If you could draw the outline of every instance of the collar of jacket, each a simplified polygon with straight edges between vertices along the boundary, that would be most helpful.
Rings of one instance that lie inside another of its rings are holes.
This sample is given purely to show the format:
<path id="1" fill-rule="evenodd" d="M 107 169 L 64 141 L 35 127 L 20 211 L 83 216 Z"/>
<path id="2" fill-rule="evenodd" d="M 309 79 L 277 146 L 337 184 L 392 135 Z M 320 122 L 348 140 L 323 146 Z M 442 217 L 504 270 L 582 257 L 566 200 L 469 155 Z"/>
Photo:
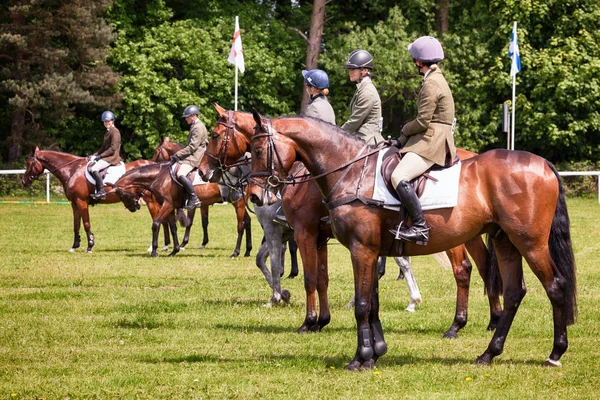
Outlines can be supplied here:
<path id="1" fill-rule="evenodd" d="M 371 78 L 369 76 L 365 76 L 361 81 L 356 84 L 357 88 L 359 88 L 364 84 L 368 84 L 366 83 L 371 82 Z"/>
<path id="2" fill-rule="evenodd" d="M 321 97 L 324 98 L 326 97 L 322 94 L 320 93 L 310 98 L 308 104 L 311 104 L 317 99 Z"/>

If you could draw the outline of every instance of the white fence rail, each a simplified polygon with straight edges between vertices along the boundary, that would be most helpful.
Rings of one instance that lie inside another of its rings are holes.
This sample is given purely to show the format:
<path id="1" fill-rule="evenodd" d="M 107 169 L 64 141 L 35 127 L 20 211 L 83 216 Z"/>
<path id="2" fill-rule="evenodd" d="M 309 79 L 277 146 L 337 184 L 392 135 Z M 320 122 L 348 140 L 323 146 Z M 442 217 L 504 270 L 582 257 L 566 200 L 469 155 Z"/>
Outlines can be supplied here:
<path id="1" fill-rule="evenodd" d="M 564 176 L 596 176 L 598 180 L 598 201 L 600 204 L 600 171 L 558 171 L 559 175 Z M 46 176 L 46 202 L 50 203 L 50 175 L 49 171 L 45 170 L 43 171 Z M 0 170 L 0 175 L 15 174 L 24 174 L 27 170 Z"/>

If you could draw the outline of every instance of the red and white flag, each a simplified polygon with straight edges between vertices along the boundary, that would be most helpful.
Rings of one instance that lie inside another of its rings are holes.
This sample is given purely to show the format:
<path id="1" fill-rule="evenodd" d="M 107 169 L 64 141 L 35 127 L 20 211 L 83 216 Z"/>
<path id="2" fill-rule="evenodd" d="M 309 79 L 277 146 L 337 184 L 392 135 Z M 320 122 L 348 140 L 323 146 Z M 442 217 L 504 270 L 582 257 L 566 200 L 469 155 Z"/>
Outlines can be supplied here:
<path id="1" fill-rule="evenodd" d="M 240 72 L 244 73 L 245 69 L 243 53 L 241 36 L 238 22 L 238 18 L 236 17 L 234 36 L 233 35 L 232 45 L 228 59 L 228 62 L 232 63 L 238 68 Z"/>

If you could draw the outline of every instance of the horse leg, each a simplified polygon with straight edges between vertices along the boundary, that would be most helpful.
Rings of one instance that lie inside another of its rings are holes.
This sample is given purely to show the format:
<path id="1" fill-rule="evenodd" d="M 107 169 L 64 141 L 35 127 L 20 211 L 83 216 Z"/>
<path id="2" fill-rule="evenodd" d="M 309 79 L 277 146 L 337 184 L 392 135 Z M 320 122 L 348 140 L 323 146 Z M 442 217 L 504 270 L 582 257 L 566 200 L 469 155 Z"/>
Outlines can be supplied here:
<path id="1" fill-rule="evenodd" d="M 260 247 L 255 259 L 256 265 L 261 271 L 265 277 L 271 288 L 272 286 L 272 281 L 271 274 L 269 270 L 266 265 L 266 261 L 269 254 L 269 249 L 264 237 Z"/>
<path id="2" fill-rule="evenodd" d="M 281 257 L 281 263 L 280 274 L 280 278 L 283 277 L 285 268 L 285 256 L 287 248 L 287 241 L 283 241 L 283 239 L 282 238 Z"/>
<path id="3" fill-rule="evenodd" d="M 467 323 L 468 315 L 468 302 L 470 283 L 470 278 L 472 267 L 467 255 L 465 246 L 459 246 L 446 251 L 451 263 L 453 272 L 457 287 L 457 293 L 455 314 L 453 322 L 448 330 L 443 335 L 444 338 L 458 338 L 458 331 L 464 327 Z"/>
<path id="4" fill-rule="evenodd" d="M 299 271 L 298 268 L 298 260 L 297 256 L 298 246 L 294 239 L 290 238 L 288 242 L 289 254 L 290 254 L 291 262 L 291 269 L 290 273 L 287 278 L 288 279 L 292 279 L 298 276 Z"/>
<path id="5" fill-rule="evenodd" d="M 328 274 L 328 250 L 327 243 L 326 241 L 317 248 L 317 266 L 318 270 L 317 287 L 316 285 L 319 302 L 319 315 L 317 323 L 318 330 L 321 331 L 323 327 L 329 324 L 331 319 L 330 311 L 328 301 L 328 285 L 329 281 Z"/>
<path id="6" fill-rule="evenodd" d="M 378 309 L 373 311 L 377 313 L 372 313 L 372 306 L 378 307 L 378 298 L 374 303 L 372 298 L 376 295 L 377 281 L 376 276 L 377 252 L 359 243 L 352 243 L 347 247 L 352 249 L 351 254 L 353 268 L 355 289 L 355 317 L 357 325 L 357 348 L 354 359 L 345 367 L 348 370 L 359 370 L 363 368 L 370 368 L 374 366 L 376 361 L 375 357 L 381 356 L 385 353 L 377 354 L 374 347 L 375 338 L 372 326 L 376 328 L 377 344 L 377 351 L 387 350 L 383 338 L 383 332 L 381 328 L 378 316 Z"/>
<path id="7" fill-rule="evenodd" d="M 208 234 L 208 226 L 209 222 L 208 217 L 208 206 L 201 206 L 201 220 L 203 232 L 203 240 L 201 245 L 199 248 L 204 250 L 206 246 L 209 241 Z"/>
<path id="8" fill-rule="evenodd" d="M 191 230 L 196 209 L 189 209 L 191 210 L 187 210 L 187 221 L 185 227 L 185 232 L 180 247 L 181 250 L 184 250 L 188 243 L 189 243 Z M 201 209 L 202 207 L 206 207 L 208 208 L 208 206 L 201 205 Z M 207 210 L 206 212 L 208 213 L 208 209 Z"/>
<path id="9" fill-rule="evenodd" d="M 245 220 L 246 214 L 245 203 L 238 201 L 231 204 L 234 206 L 236 212 L 237 224 L 237 235 L 236 246 L 230 258 L 235 258 L 240 255 L 241 243 L 243 238 L 245 226 Z"/>
<path id="10" fill-rule="evenodd" d="M 416 281 L 413 273 L 412 268 L 409 257 L 394 257 L 395 262 L 399 266 L 400 270 L 399 279 L 405 279 L 406 281 L 409 293 L 409 304 L 405 310 L 409 312 L 414 312 L 416 306 L 422 302 L 422 298 Z"/>
<path id="11" fill-rule="evenodd" d="M 168 251 L 171 240 L 170 228 L 168 223 L 164 223 L 162 224 L 164 236 L 164 245 L 162 250 L 166 252 L 167 251 Z"/>
<path id="12" fill-rule="evenodd" d="M 71 204 L 72 206 L 73 218 L 74 226 L 73 224 L 74 230 L 74 241 L 72 246 L 69 250 L 69 252 L 75 252 L 76 249 L 80 247 L 80 235 L 81 215 L 79 209 L 75 202 L 72 202 Z"/>
<path id="13" fill-rule="evenodd" d="M 173 207 L 170 203 L 164 202 L 155 218 L 154 219 L 152 225 L 152 235 L 153 233 L 152 242 L 152 248 L 151 257 L 158 257 L 157 249 L 158 247 L 158 238 L 160 227 L 163 221 L 165 221 L 173 211 Z"/>
<path id="14" fill-rule="evenodd" d="M 86 231 L 88 246 L 86 250 L 87 253 L 91 253 L 93 248 L 95 244 L 94 237 L 93 233 L 91 231 L 91 227 L 89 215 L 88 203 L 83 200 L 78 200 L 77 202 L 79 210 L 85 231 Z"/>
<path id="15" fill-rule="evenodd" d="M 477 267 L 479 273 L 484 282 L 485 288 L 485 293 L 487 293 L 490 309 L 490 319 L 487 330 L 492 332 L 496 327 L 502 311 L 502 307 L 500 301 L 500 293 L 502 289 L 502 284 L 497 268 L 497 263 L 493 262 L 490 252 L 486 247 L 481 236 L 479 236 L 466 242 L 465 245 L 469 254 Z M 492 271 L 493 268 L 497 271 Z"/>
<path id="16" fill-rule="evenodd" d="M 249 257 L 251 253 L 252 247 L 251 223 L 251 219 L 249 214 L 247 212 L 244 204 L 244 214 L 243 225 L 245 230 L 246 238 L 246 252 L 244 253 L 244 257 Z"/>
<path id="17" fill-rule="evenodd" d="M 319 277 L 318 264 L 319 266 L 318 251 L 316 247 L 318 237 L 317 233 L 312 230 L 308 230 L 303 226 L 296 226 L 294 233 L 295 240 L 299 249 L 302 261 L 304 278 L 304 285 L 306 296 L 306 310 L 305 319 L 301 326 L 295 331 L 298 333 L 303 333 L 311 331 L 320 331 L 321 327 L 317 319 L 317 288 Z"/>
<path id="18" fill-rule="evenodd" d="M 177 254 L 180 250 L 180 246 L 178 241 L 177 232 L 177 222 L 173 213 L 170 215 L 168 224 L 173 237 L 173 244 L 174 246 L 172 252 L 167 256 L 171 257 Z"/>
<path id="19" fill-rule="evenodd" d="M 502 232 L 493 240 L 497 256 L 503 285 L 504 308 L 491 341 L 484 353 L 476 359 L 476 364 L 486 365 L 490 365 L 492 359 L 502 353 L 505 341 L 519 306 L 526 293 L 526 291 L 523 281 L 522 256 L 518 249 L 512 243 L 506 233 Z"/>

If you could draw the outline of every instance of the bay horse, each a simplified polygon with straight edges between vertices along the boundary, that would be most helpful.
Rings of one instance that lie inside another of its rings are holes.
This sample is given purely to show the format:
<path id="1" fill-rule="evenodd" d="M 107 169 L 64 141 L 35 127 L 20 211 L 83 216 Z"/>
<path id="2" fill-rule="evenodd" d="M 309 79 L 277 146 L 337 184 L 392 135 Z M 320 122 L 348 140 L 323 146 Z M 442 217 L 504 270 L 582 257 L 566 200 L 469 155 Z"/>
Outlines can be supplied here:
<path id="1" fill-rule="evenodd" d="M 322 220 L 330 215 L 323 201 L 318 187 L 313 181 L 305 184 L 288 185 L 282 193 L 282 202 L 288 221 L 294 228 L 294 235 L 299 247 L 303 263 L 306 297 L 306 315 L 304 321 L 296 332 L 319 331 L 330 322 L 330 312 L 328 302 L 328 265 L 327 240 L 332 237 L 330 224 Z M 235 164 L 239 156 L 250 150 L 256 123 L 251 113 L 246 112 L 228 111 L 215 104 L 214 106 L 218 114 L 218 121 L 212 132 L 206 151 L 199 168 L 205 179 L 218 180 L 227 167 Z M 467 322 L 471 266 L 464 245 L 447 251 L 457 285 L 457 295 L 456 310 L 452 324 L 444 334 L 445 338 L 457 338 L 459 330 L 465 326 Z M 501 312 L 501 308 L 498 294 L 500 283 L 493 280 L 491 258 L 481 238 L 475 238 L 467 242 L 467 247 L 475 262 L 486 285 L 490 307 L 490 322 L 487 329 L 494 330 Z M 410 294 L 410 303 L 406 310 L 412 311 L 421 300 L 420 294 L 409 264 L 396 257 L 397 263 L 406 279 Z M 461 158 L 471 157 L 476 154 L 460 149 Z M 304 173 L 292 167 L 294 173 Z M 317 293 L 318 297 L 319 313 L 317 317 Z"/>
<path id="2" fill-rule="evenodd" d="M 89 205 L 118 203 L 120 200 L 116 194 L 107 194 L 105 199 L 99 201 L 91 199 L 90 194 L 95 193 L 95 186 L 90 183 L 85 176 L 85 169 L 88 162 L 87 158 L 61 152 L 49 150 L 40 150 L 37 146 L 28 159 L 25 173 L 22 179 L 22 184 L 27 187 L 47 169 L 51 173 L 61 182 L 64 192 L 72 207 L 73 214 L 74 242 L 69 251 L 73 252 L 80 247 L 80 229 L 82 221 L 86 233 L 88 246 L 86 252 L 91 252 L 95 244 L 94 236 L 92 232 L 89 214 Z M 125 164 L 126 171 L 144 165 L 155 164 L 150 160 L 138 160 Z M 151 215 L 153 211 L 153 202 L 151 198 L 145 198 Z"/>
<path id="3" fill-rule="evenodd" d="M 158 163 L 133 169 L 125 173 L 113 186 L 107 193 L 114 195 L 122 202 L 129 211 L 134 212 L 140 208 L 139 200 L 148 190 L 153 196 L 161 207 L 153 219 L 152 228 L 153 237 L 151 255 L 157 258 L 158 236 L 160 225 L 164 222 L 169 222 L 172 231 L 174 248 L 168 256 L 173 256 L 179 252 L 180 248 L 173 216 L 174 210 L 183 208 L 184 204 L 183 190 L 179 184 L 173 182 L 170 172 L 171 163 Z M 208 205 L 223 202 L 221 192 L 218 184 L 203 184 L 193 186 L 200 201 Z M 239 227 L 244 218 L 244 214 L 236 213 Z M 251 240 L 248 246 L 247 251 L 251 251 Z M 239 255 L 239 239 L 236 250 Z M 233 204 L 237 211 L 240 208 Z M 234 258 L 235 252 L 230 258 Z M 238 228 L 238 238 L 240 237 Z"/>
<path id="4" fill-rule="evenodd" d="M 246 251 L 243 257 L 249 257 L 252 248 L 251 235 L 251 220 L 246 210 L 245 202 L 243 197 L 232 202 L 235 209 L 238 223 L 238 235 L 235 249 L 230 258 L 236 258 L 240 253 L 241 243 L 244 233 L 246 233 Z M 161 138 L 160 142 L 153 154 L 152 161 L 159 163 L 169 161 L 171 156 L 184 147 L 182 144 L 170 141 L 169 137 Z M 200 207 L 203 236 L 202 243 L 199 248 L 204 250 L 209 241 L 208 230 L 209 218 L 209 206 L 213 204 L 206 201 L 203 201 Z M 182 250 L 188 244 L 195 214 L 196 209 L 191 209 L 187 211 L 188 223 L 180 247 Z M 215 190 L 212 186 L 210 190 Z M 235 178 L 231 177 L 230 181 Z"/>
<path id="5" fill-rule="evenodd" d="M 544 366 L 561 366 L 560 359 L 568 347 L 567 326 L 574 323 L 577 314 L 575 262 L 570 235 L 570 225 L 561 178 L 553 165 L 542 157 L 524 151 L 492 150 L 461 162 L 458 203 L 455 207 L 424 211 L 430 229 L 430 242 L 425 246 L 396 240 L 390 232 L 399 222 L 399 213 L 358 202 L 358 195 L 370 196 L 373 192 L 377 151 L 338 127 L 307 117 L 283 117 L 268 120 L 254 111 L 257 133 L 253 138 L 251 182 L 249 186 L 252 201 L 259 205 L 275 202 L 275 191 L 286 182 L 287 174 L 295 161 L 302 161 L 319 187 L 324 200 L 329 205 L 333 231 L 336 237 L 350 252 L 353 267 L 356 299 L 355 310 L 358 343 L 353 360 L 345 366 L 349 371 L 375 367 L 376 361 L 388 351 L 379 316 L 379 297 L 375 266 L 378 255 L 417 255 L 430 254 L 454 247 L 484 233 L 489 234 L 494 244 L 503 286 L 504 307 L 493 336 L 487 348 L 476 360 L 476 364 L 489 365 L 494 357 L 502 353 L 507 335 L 526 290 L 523 279 L 523 257 L 543 286 L 552 306 L 554 339 L 552 350 Z"/>

